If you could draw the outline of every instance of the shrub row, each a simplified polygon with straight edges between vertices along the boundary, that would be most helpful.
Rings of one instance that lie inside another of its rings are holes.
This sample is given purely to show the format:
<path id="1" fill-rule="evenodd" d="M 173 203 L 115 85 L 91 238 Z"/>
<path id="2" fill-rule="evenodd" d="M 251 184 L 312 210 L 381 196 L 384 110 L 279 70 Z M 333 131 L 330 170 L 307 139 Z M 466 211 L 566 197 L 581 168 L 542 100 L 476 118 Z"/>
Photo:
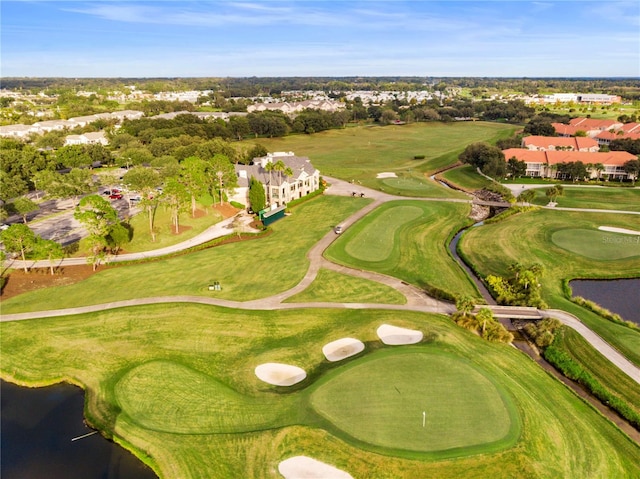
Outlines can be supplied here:
<path id="1" fill-rule="evenodd" d="M 626 326 L 632 329 L 640 330 L 640 327 L 633 322 L 624 320 L 621 316 L 608 310 L 608 309 L 602 307 L 596 303 L 579 296 L 571 297 L 572 302 L 581 306 L 591 311 L 608 320 L 621 325 Z"/>
<path id="2" fill-rule="evenodd" d="M 635 411 L 625 402 L 605 388 L 601 383 L 588 372 L 567 353 L 559 344 L 560 335 L 557 335 L 552 344 L 544 350 L 543 357 L 566 377 L 577 382 L 583 386 L 592 394 L 602 402 L 617 412 L 631 424 L 635 429 L 640 429 L 640 415 Z"/>

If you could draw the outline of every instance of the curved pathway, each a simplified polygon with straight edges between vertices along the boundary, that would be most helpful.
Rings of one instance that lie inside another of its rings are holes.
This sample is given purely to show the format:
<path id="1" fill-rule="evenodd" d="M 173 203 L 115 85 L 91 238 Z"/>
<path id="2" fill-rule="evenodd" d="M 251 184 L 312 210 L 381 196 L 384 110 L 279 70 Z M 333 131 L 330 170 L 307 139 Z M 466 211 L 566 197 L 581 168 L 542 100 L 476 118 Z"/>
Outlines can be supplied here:
<path id="1" fill-rule="evenodd" d="M 311 308 L 329 308 L 407 310 L 431 313 L 450 314 L 456 311 L 455 306 L 430 297 L 417 288 L 396 278 L 373 272 L 360 270 L 332 263 L 323 257 L 324 251 L 338 236 L 331 230 L 306 253 L 310 263 L 304 278 L 294 287 L 281 293 L 265 298 L 244 302 L 195 296 L 167 296 L 126 300 L 81 307 L 43 311 L 0 315 L 0 322 L 79 314 L 133 306 L 181 302 L 213 305 L 237 309 L 264 310 Z M 395 289 L 405 296 L 407 303 L 403 305 L 398 305 L 367 303 L 328 303 L 324 302 L 282 303 L 286 299 L 307 289 L 314 280 L 322 267 L 346 274 L 382 283 Z M 560 310 L 539 310 L 537 316 L 554 317 L 578 332 L 597 350 L 640 385 L 640 369 L 632 363 L 581 322 L 577 317 Z M 327 194 L 351 196 L 353 191 L 363 192 L 373 201 L 341 223 L 346 228 L 350 226 L 386 201 L 414 199 L 426 201 L 445 201 L 471 204 L 472 200 L 461 199 L 411 198 L 391 195 L 333 178 L 327 178 L 331 185 L 326 191 Z M 204 232 L 188 241 L 154 251 L 119 256 L 111 261 L 125 261 L 160 256 L 183 250 L 231 233 L 232 217 L 211 227 Z M 68 259 L 79 263 L 62 260 L 63 265 L 86 264 L 86 258 Z M 40 262 L 28 262 L 29 266 L 49 267 L 49 260 Z M 20 261 L 13 261 L 12 266 L 19 267 Z M 496 307 L 496 313 L 500 313 L 500 307 Z M 492 309 L 494 306 L 483 306 Z"/>

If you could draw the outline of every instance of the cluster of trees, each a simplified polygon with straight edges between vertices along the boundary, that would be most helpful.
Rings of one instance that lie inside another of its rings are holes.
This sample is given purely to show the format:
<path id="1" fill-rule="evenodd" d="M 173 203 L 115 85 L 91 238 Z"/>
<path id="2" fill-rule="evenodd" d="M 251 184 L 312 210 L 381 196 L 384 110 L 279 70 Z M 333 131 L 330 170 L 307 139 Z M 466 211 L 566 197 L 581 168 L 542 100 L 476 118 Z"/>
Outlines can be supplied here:
<path id="1" fill-rule="evenodd" d="M 64 257 L 64 251 L 61 245 L 55 241 L 45 239 L 36 234 L 25 224 L 15 223 L 0 233 L 0 239 L 3 243 L 6 252 L 18 254 L 24 262 L 28 259 L 41 260 L 49 259 L 50 264 L 50 272 L 54 275 L 54 269 L 55 261 Z M 24 272 L 29 271 L 26 263 L 23 263 Z M 1 259 L 4 260 L 4 251 Z"/>
<path id="2" fill-rule="evenodd" d="M 519 263 L 513 263 L 507 269 L 513 274 L 510 278 L 505 278 L 495 275 L 488 275 L 485 279 L 487 285 L 499 304 L 503 304 L 521 306 L 528 306 L 540 308 L 547 308 L 546 303 L 542 300 L 540 278 L 543 272 L 543 266 L 536 264 L 529 266 L 525 266 Z"/>
<path id="3" fill-rule="evenodd" d="M 513 336 L 493 315 L 490 309 L 486 308 L 481 308 L 476 315 L 471 313 L 474 307 L 474 301 L 469 297 L 459 298 L 456 304 L 458 311 L 452 315 L 453 322 L 464 328 L 478 333 L 485 339 L 494 342 L 498 342 L 511 343 L 513 340 Z"/>
<path id="4" fill-rule="evenodd" d="M 480 169 L 484 174 L 493 178 L 497 178 L 504 177 L 507 171 L 505 157 L 500 148 L 493 146 L 483 142 L 479 142 L 468 145 L 462 153 L 458 157 L 461 162 L 468 164 Z"/>
<path id="5" fill-rule="evenodd" d="M 525 326 L 524 330 L 526 333 L 534 342 L 539 347 L 546 348 L 552 343 L 555 338 L 556 333 L 563 324 L 558 319 L 552 318 L 545 318 L 534 323 L 530 323 Z"/>

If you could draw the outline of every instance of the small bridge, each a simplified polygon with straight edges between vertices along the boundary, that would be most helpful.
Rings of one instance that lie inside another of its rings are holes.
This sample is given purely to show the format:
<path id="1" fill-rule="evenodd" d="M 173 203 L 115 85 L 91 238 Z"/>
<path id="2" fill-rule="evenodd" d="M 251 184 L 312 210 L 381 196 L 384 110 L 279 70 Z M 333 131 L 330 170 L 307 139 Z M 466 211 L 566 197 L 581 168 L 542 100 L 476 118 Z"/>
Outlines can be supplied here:
<path id="1" fill-rule="evenodd" d="M 506 306 L 485 305 L 476 305 L 473 311 L 473 314 L 477 314 L 481 309 L 486 308 L 490 309 L 496 318 L 515 319 L 523 319 L 538 320 L 544 317 L 540 311 L 536 308 L 532 307 Z"/>

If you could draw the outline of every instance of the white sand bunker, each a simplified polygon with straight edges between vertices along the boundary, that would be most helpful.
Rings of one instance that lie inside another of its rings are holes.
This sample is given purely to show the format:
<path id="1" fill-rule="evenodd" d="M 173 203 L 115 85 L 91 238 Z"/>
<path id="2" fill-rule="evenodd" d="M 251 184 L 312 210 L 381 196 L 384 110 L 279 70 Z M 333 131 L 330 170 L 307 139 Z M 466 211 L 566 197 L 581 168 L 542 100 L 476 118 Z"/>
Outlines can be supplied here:
<path id="1" fill-rule="evenodd" d="M 359 353 L 364 350 L 365 346 L 361 341 L 353 338 L 342 338 L 325 345 L 321 350 L 327 359 L 332 362 L 339 361 Z"/>
<path id="2" fill-rule="evenodd" d="M 291 386 L 305 379 L 306 377 L 306 372 L 302 369 L 298 367 L 290 365 L 277 363 L 265 363 L 255 367 L 255 373 L 258 378 L 263 381 L 270 384 L 280 386 Z"/>
<path id="3" fill-rule="evenodd" d="M 384 324 L 377 329 L 377 334 L 383 343 L 389 345 L 399 345 L 414 344 L 420 342 L 423 337 L 423 333 L 419 331 L 402 328 Z"/>
<path id="4" fill-rule="evenodd" d="M 629 229 L 615 227 L 601 226 L 597 229 L 604 231 L 618 233 L 633 235 L 640 235 L 640 231 L 633 230 Z"/>
<path id="5" fill-rule="evenodd" d="M 377 174 L 377 178 L 396 178 L 397 176 L 397 174 L 392 172 L 382 172 Z"/>
<path id="6" fill-rule="evenodd" d="M 351 475 L 341 470 L 317 460 L 311 458 L 306 456 L 297 456 L 281 461 L 278 467 L 279 472 L 287 479 L 354 479 Z"/>

